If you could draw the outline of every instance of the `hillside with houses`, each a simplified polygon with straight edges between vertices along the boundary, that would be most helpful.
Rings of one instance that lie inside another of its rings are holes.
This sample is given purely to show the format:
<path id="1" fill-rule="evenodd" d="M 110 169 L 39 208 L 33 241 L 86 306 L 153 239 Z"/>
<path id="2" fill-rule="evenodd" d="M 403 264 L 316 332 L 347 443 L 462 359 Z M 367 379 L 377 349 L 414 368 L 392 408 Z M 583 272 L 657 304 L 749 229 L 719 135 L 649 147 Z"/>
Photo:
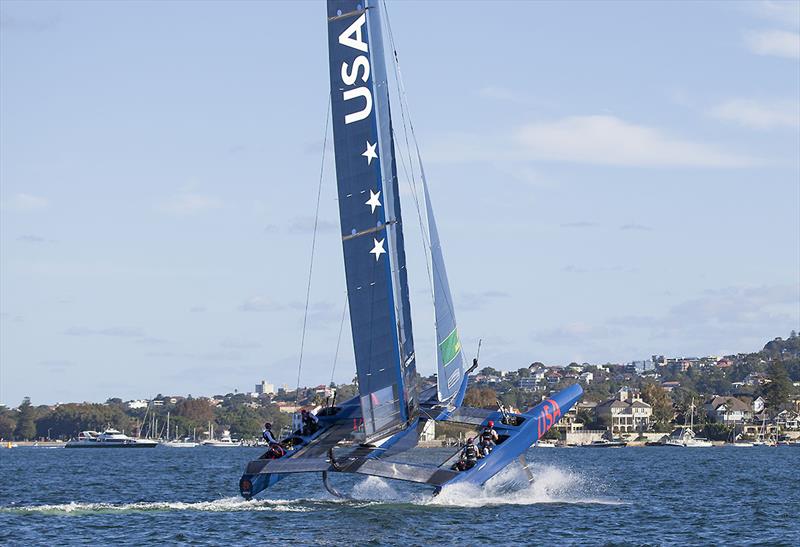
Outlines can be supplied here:
<path id="1" fill-rule="evenodd" d="M 537 361 L 512 371 L 485 366 L 470 376 L 470 386 L 465 399 L 465 405 L 487 408 L 526 409 L 546 398 L 549 394 L 579 382 L 585 391 L 582 399 L 547 435 L 570 444 L 583 444 L 604 436 L 654 440 L 690 422 L 709 439 L 721 440 L 753 438 L 762 433 L 800 437 L 800 338 L 794 330 L 787 339 L 775 338 L 757 352 L 723 356 L 673 357 L 654 355 L 649 359 L 624 363 L 547 365 Z M 64 403 L 35 406 L 28 398 L 15 408 L 0 407 L 0 440 L 66 440 L 83 430 L 101 430 L 108 426 L 146 437 L 185 436 L 206 437 L 212 432 L 230 431 L 235 438 L 258 438 L 265 420 L 281 428 L 290 424 L 292 414 L 301 408 L 313 408 L 350 398 L 358 392 L 356 384 L 322 385 L 291 390 L 260 381 L 253 391 L 204 396 L 158 395 L 148 399 L 125 401 L 111 397 L 104 403 Z M 435 382 L 435 376 L 419 379 L 422 383 Z M 168 415 L 170 419 L 170 432 L 164 431 Z M 444 427 L 438 436 L 453 434 Z"/>
<path id="2" fill-rule="evenodd" d="M 536 362 L 515 371 L 501 371 L 491 367 L 482 368 L 471 379 L 471 388 L 467 395 L 467 404 L 491 408 L 499 402 L 510 408 L 524 409 L 537 403 L 552 393 L 577 382 L 584 388 L 584 397 L 556 426 L 549 436 L 574 444 L 595 439 L 601 434 L 628 439 L 656 439 L 692 421 L 696 429 L 712 440 L 757 438 L 758 434 L 800 436 L 800 337 L 793 330 L 787 339 L 778 337 L 770 341 L 758 352 L 719 356 L 667 357 L 653 354 L 650 359 L 620 363 L 591 364 L 574 362 L 564 366 L 549 366 Z"/>

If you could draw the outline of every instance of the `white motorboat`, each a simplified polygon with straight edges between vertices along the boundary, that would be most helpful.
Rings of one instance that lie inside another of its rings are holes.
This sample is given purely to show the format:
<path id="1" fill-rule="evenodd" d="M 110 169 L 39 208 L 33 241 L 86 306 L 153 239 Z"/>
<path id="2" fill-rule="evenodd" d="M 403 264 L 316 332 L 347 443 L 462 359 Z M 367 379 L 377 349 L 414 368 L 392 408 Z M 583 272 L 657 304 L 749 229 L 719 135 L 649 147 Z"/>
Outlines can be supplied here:
<path id="1" fill-rule="evenodd" d="M 109 428 L 100 433 L 93 431 L 82 431 L 76 439 L 71 440 L 65 444 L 65 448 L 153 448 L 157 446 L 158 442 L 150 439 L 132 438 L 117 430 Z"/>
<path id="2" fill-rule="evenodd" d="M 555 442 L 551 441 L 543 440 L 541 440 L 534 444 L 534 447 L 539 448 L 555 448 L 556 446 Z"/>
<path id="3" fill-rule="evenodd" d="M 181 440 L 176 439 L 174 440 L 162 442 L 161 445 L 166 447 L 173 448 L 193 448 L 199 446 L 199 443 L 186 438 Z"/>
<path id="4" fill-rule="evenodd" d="M 231 437 L 230 431 L 224 430 L 219 440 L 214 439 L 212 438 L 207 440 L 202 443 L 203 446 L 218 447 L 236 447 L 241 446 L 241 441 L 234 441 Z"/>

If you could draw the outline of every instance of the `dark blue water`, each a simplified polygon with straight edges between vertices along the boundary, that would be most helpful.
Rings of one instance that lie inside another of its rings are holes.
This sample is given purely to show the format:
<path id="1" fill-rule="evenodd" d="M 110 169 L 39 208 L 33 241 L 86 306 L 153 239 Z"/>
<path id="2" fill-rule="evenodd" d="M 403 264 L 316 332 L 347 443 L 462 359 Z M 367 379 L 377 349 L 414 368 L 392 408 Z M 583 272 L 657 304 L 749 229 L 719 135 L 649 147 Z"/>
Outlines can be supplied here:
<path id="1" fill-rule="evenodd" d="M 800 545 L 800 447 L 711 448 L 533 449 L 527 453 L 536 477 L 529 487 L 520 468 L 510 468 L 486 487 L 450 490 L 433 499 L 429 488 L 362 477 L 336 476 L 333 481 L 340 490 L 349 492 L 355 499 L 340 501 L 325 493 L 318 476 L 293 476 L 250 503 L 238 498 L 237 482 L 245 462 L 259 455 L 260 449 L 236 448 L 157 449 L 151 450 L 77 450 L 30 448 L 0 449 L 0 545 L 63 544 L 144 544 L 152 542 L 192 545 L 261 544 L 273 541 L 304 545 L 469 545 L 492 544 L 523 545 L 571 544 L 680 545 L 741 544 Z M 434 461 L 448 452 L 431 448 L 409 454 L 409 459 Z"/>

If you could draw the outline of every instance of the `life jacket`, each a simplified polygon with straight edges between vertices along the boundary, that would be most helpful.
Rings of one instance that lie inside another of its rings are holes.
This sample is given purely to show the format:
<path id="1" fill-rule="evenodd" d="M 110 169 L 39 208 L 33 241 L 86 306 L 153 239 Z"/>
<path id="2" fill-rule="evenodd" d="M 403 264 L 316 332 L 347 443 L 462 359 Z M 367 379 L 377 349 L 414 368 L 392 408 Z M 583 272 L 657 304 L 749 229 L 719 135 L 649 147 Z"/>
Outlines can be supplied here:
<path id="1" fill-rule="evenodd" d="M 277 440 L 271 430 L 272 429 L 265 429 L 262 434 L 263 437 L 267 442 L 272 443 L 277 443 Z"/>
<path id="2" fill-rule="evenodd" d="M 466 445 L 464 449 L 464 455 L 467 460 L 477 460 L 478 454 L 476 445 L 469 443 L 471 444 Z"/>
<path id="3" fill-rule="evenodd" d="M 491 428 L 488 427 L 483 430 L 481 434 L 481 438 L 484 443 L 489 442 L 494 440 L 494 438 L 495 430 Z"/>

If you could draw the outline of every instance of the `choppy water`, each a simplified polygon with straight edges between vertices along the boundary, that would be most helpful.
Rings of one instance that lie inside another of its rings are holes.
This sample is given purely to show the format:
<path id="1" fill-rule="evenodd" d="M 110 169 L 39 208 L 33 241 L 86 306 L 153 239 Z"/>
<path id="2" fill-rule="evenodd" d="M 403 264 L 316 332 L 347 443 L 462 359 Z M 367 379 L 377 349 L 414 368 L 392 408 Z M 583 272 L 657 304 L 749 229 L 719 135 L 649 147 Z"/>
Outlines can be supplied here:
<path id="1" fill-rule="evenodd" d="M 435 499 L 428 488 L 378 479 L 347 476 L 334 476 L 335 485 L 354 499 L 343 501 L 326 494 L 318 476 L 293 476 L 249 503 L 238 497 L 237 482 L 245 462 L 259 455 L 260 449 L 236 448 L 157 449 L 151 450 L 74 450 L 31 448 L 0 450 L 0 545 L 63 544 L 143 544 L 153 542 L 194 545 L 287 543 L 329 545 L 540 545 L 545 544 L 706 545 L 759 544 L 800 546 L 800 448 L 787 447 L 719 448 L 533 449 L 527 454 L 536 478 L 530 485 L 519 467 L 510 467 L 484 488 L 464 487 L 446 489 Z M 410 452 L 409 459 L 420 461 L 443 459 L 446 449 Z"/>

